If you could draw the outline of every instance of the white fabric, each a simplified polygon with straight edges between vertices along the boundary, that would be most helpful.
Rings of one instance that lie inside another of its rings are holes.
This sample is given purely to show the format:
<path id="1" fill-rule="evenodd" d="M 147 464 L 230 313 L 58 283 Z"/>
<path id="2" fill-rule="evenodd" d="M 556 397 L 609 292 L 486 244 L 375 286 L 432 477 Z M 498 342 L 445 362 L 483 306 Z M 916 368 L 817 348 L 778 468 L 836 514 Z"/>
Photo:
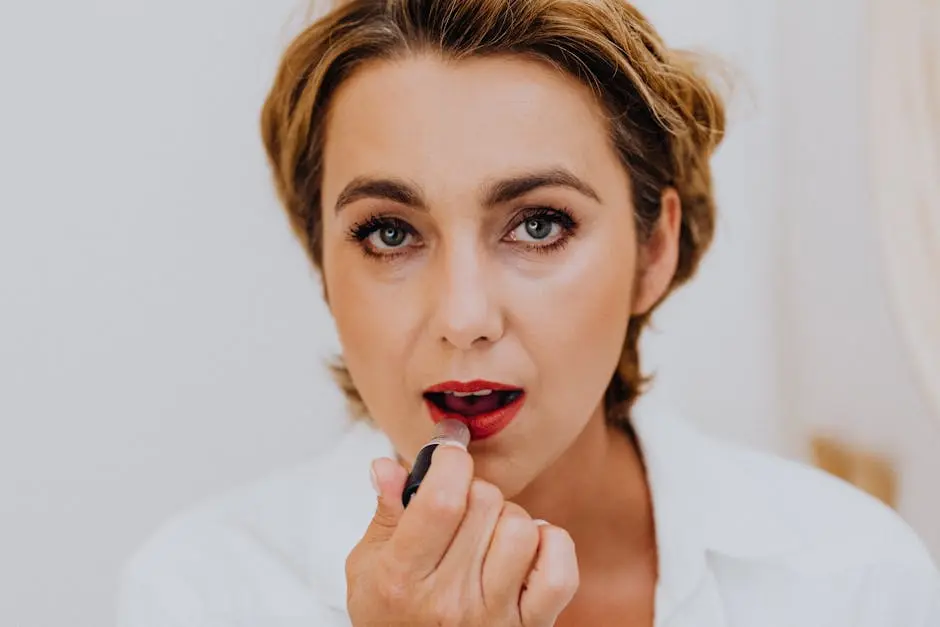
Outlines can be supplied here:
<path id="1" fill-rule="evenodd" d="M 712 440 L 669 414 L 639 409 L 635 423 L 648 468 L 659 545 L 660 575 L 656 594 L 655 625 L 667 627 L 940 627 L 940 575 L 914 533 L 887 507 L 822 472 Z M 375 507 L 367 471 L 372 458 L 392 453 L 386 437 L 364 425 L 353 426 L 333 451 L 317 461 L 233 492 L 170 522 L 130 560 L 121 586 L 118 627 L 277 627 L 346 626 L 344 563 L 347 554 L 361 536 Z"/>
<path id="2" fill-rule="evenodd" d="M 871 146 L 873 187 L 887 269 L 887 277 L 896 319 L 938 421 L 940 417 L 940 0 L 875 0 L 872 4 Z"/>

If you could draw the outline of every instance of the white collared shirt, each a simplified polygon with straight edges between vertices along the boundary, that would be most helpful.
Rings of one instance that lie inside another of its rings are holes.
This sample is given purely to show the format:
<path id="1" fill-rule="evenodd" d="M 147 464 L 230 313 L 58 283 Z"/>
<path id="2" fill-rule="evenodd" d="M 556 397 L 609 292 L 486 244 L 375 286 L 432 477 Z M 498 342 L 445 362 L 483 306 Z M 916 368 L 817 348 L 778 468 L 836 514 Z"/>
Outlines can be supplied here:
<path id="1" fill-rule="evenodd" d="M 651 486 L 660 565 L 655 604 L 655 627 L 940 627 L 940 575 L 916 535 L 887 507 L 842 482 L 813 469 L 713 440 L 672 416 L 639 412 L 633 418 Z M 348 627 L 344 567 L 346 556 L 362 535 L 374 511 L 375 499 L 368 477 L 370 460 L 393 453 L 386 436 L 360 423 L 351 427 L 333 451 L 316 461 L 229 493 L 171 521 L 129 561 L 121 584 L 118 627 Z"/>

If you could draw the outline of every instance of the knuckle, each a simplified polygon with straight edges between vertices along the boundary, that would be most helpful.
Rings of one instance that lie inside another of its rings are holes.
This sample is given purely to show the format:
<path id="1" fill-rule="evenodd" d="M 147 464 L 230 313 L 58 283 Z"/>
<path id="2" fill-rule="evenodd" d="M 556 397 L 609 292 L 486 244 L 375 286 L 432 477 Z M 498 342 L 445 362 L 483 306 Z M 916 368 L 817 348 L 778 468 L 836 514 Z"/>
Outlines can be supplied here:
<path id="1" fill-rule="evenodd" d="M 501 491 L 494 485 L 481 479 L 474 479 L 471 484 L 469 500 L 471 506 L 489 509 L 502 509 L 504 504 L 504 498 Z"/>
<path id="2" fill-rule="evenodd" d="M 439 489 L 429 495 L 428 509 L 432 515 L 442 518 L 459 518 L 462 516 L 466 503 L 463 496 L 454 492 L 453 490 Z"/>
<path id="3" fill-rule="evenodd" d="M 381 510 L 374 515 L 372 522 L 372 526 L 375 531 L 381 530 L 381 533 L 387 533 L 394 530 L 397 525 L 397 520 L 393 515 Z"/>
<path id="4" fill-rule="evenodd" d="M 575 547 L 574 542 L 571 536 L 567 530 L 560 528 L 554 528 L 554 532 L 556 535 L 556 541 L 567 549 L 573 552 Z"/>
<path id="5" fill-rule="evenodd" d="M 564 556 L 559 565 L 564 567 L 547 569 L 545 583 L 547 589 L 558 595 L 572 594 L 580 585 L 580 575 L 577 563 L 575 544 L 571 536 L 566 530 L 556 527 L 552 527 L 544 531 L 549 534 L 550 540 L 556 547 L 556 555 Z"/>
<path id="6" fill-rule="evenodd" d="M 506 502 L 503 508 L 499 522 L 499 533 L 504 536 L 513 544 L 536 545 L 539 537 L 539 532 L 538 528 L 529 515 L 519 506 L 510 502 Z"/>
<path id="7" fill-rule="evenodd" d="M 579 582 L 579 577 L 576 569 L 569 571 L 561 571 L 559 568 L 559 572 L 550 572 L 546 574 L 544 581 L 544 587 L 547 593 L 553 596 L 565 596 L 572 593 L 578 588 Z"/>
<path id="8" fill-rule="evenodd" d="M 457 447 L 451 446 L 439 446 L 434 451 L 432 455 L 432 463 L 430 472 L 444 472 L 450 474 L 457 472 L 465 471 L 468 466 L 472 464 L 472 458 L 467 451 Z"/>
<path id="9" fill-rule="evenodd" d="M 345 562 L 345 572 L 347 580 L 352 579 L 359 571 L 358 565 L 359 563 L 359 556 L 360 550 L 357 545 L 347 556 Z"/>
<path id="10" fill-rule="evenodd" d="M 544 534 L 546 542 L 550 542 L 560 550 L 565 552 L 574 551 L 574 542 L 570 535 L 565 529 L 549 525 L 542 528 L 541 533 Z"/>
<path id="11" fill-rule="evenodd" d="M 396 608 L 404 606 L 411 600 L 412 596 L 411 584 L 403 577 L 391 573 L 387 573 L 378 587 L 378 595 L 386 607 Z"/>
<path id="12" fill-rule="evenodd" d="M 435 603 L 431 613 L 433 618 L 434 624 L 443 627 L 455 627 L 462 624 L 462 622 L 466 617 L 457 604 L 447 602 L 446 600 L 442 600 Z"/>
<path id="13" fill-rule="evenodd" d="M 504 504 L 502 513 L 503 517 L 522 520 L 532 524 L 534 529 L 534 524 L 530 516 L 526 510 L 517 504 L 507 500 Z"/>
<path id="14" fill-rule="evenodd" d="M 442 627 L 448 627 L 468 624 L 470 613 L 459 587 L 447 587 L 437 591 L 432 599 L 428 608 L 429 617 L 434 625 Z M 472 620 L 469 624 L 476 624 Z"/>

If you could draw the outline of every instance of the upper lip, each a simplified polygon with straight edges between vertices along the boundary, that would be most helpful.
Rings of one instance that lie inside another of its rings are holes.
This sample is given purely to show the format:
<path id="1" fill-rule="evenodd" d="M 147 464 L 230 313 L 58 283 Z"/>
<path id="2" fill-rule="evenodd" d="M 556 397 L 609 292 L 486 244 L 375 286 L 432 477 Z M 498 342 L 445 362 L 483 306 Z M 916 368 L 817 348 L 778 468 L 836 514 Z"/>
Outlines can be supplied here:
<path id="1" fill-rule="evenodd" d="M 484 380 L 475 380 L 466 382 L 454 381 L 450 381 L 437 384 L 426 389 L 424 394 L 435 393 L 453 393 L 468 394 L 485 390 L 502 391 L 511 391 L 520 390 L 519 386 L 515 386 Z"/>

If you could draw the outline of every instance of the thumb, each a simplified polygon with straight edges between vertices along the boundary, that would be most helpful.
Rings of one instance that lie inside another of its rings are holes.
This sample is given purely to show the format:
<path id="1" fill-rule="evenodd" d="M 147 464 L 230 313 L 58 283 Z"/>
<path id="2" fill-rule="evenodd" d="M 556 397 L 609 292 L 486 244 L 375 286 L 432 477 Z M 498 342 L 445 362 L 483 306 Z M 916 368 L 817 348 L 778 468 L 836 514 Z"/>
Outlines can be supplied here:
<path id="1" fill-rule="evenodd" d="M 391 538 L 403 513 L 402 494 L 407 477 L 407 471 L 397 462 L 388 458 L 380 458 L 373 461 L 371 470 L 373 485 L 377 493 L 377 508 L 363 539 L 368 542 L 384 542 Z"/>

